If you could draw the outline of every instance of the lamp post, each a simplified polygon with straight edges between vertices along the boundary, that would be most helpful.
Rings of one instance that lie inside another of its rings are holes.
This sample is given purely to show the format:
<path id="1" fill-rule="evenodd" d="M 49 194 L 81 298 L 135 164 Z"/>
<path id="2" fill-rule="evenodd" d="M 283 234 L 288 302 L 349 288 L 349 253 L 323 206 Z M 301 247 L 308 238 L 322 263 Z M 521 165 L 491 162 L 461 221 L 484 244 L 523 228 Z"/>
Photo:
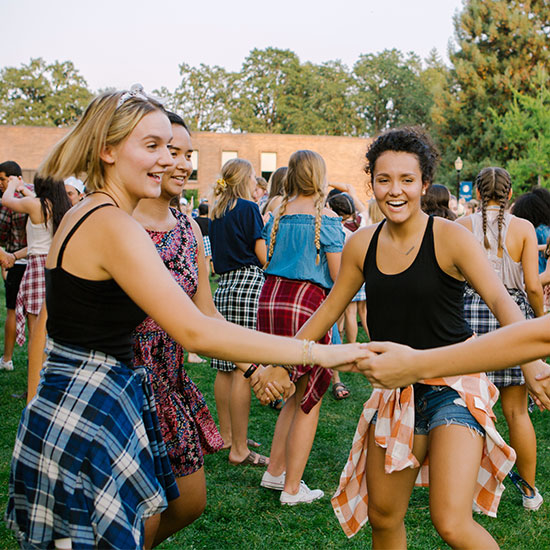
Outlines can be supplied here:
<path id="1" fill-rule="evenodd" d="M 454 164 L 457 175 L 456 193 L 457 201 L 459 200 L 460 186 L 460 173 L 463 167 L 463 162 L 460 156 L 458 156 L 455 161 Z"/>

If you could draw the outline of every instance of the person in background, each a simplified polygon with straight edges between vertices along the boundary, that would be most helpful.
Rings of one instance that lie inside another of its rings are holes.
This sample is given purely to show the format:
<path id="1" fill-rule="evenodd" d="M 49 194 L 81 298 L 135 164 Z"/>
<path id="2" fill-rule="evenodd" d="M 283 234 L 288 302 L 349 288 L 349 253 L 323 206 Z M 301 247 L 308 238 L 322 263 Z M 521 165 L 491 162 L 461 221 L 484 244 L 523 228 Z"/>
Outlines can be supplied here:
<path id="1" fill-rule="evenodd" d="M 214 296 L 214 302 L 218 311 L 230 322 L 252 329 L 256 328 L 258 301 L 264 282 L 262 267 L 266 258 L 265 242 L 262 238 L 263 221 L 257 204 L 253 201 L 251 196 L 257 184 L 253 167 L 246 159 L 235 158 L 226 162 L 222 168 L 220 177 L 215 184 L 212 191 L 209 232 L 214 270 L 220 277 Z M 210 364 L 217 372 L 214 388 L 220 431 L 226 445 L 230 448 L 229 459 L 230 464 L 266 467 L 269 458 L 249 449 L 261 445 L 247 437 L 251 394 L 250 385 L 242 376 L 234 362 L 214 358 Z"/>
<path id="2" fill-rule="evenodd" d="M 76 204 L 83 198 L 85 189 L 84 183 L 79 179 L 73 176 L 68 177 L 64 181 L 66 191 L 72 206 Z"/>
<path id="3" fill-rule="evenodd" d="M 203 201 L 199 204 L 198 211 L 198 215 L 195 219 L 201 231 L 203 241 L 206 265 L 207 265 L 207 273 L 210 274 L 211 270 L 211 259 L 212 255 L 211 246 L 209 235 L 209 219 L 208 215 L 209 211 L 209 205 L 207 201 Z"/>
<path id="4" fill-rule="evenodd" d="M 261 213 L 264 218 L 264 222 L 266 222 L 268 218 L 268 214 L 276 209 L 280 205 L 284 191 L 283 187 L 284 183 L 284 179 L 287 171 L 287 167 L 281 167 L 272 173 L 268 183 L 269 187 L 269 193 L 266 202 L 261 210 Z"/>
<path id="5" fill-rule="evenodd" d="M 340 220 L 333 211 L 325 207 L 327 183 L 325 162 L 319 154 L 308 150 L 300 150 L 291 154 L 284 184 L 284 195 L 280 206 L 264 228 L 262 236 L 268 246 L 268 260 L 265 270 L 267 278 L 259 299 L 257 327 L 259 331 L 293 337 L 324 300 L 338 273 L 344 236 Z M 268 468 L 262 478 L 261 487 L 281 491 L 280 500 L 282 505 L 294 505 L 312 502 L 325 496 L 321 489 L 309 489 L 302 478 L 315 437 L 323 395 L 330 386 L 332 373 L 312 363 L 307 363 L 292 369 L 292 379 L 296 384 L 296 393 L 286 401 L 278 417 L 273 438 Z M 316 337 L 317 341 L 330 344 L 334 322 Z"/>
<path id="6" fill-rule="evenodd" d="M 427 188 L 425 195 L 422 196 L 421 203 L 422 209 L 426 214 L 441 217 L 452 221 L 456 221 L 457 217 L 453 211 L 449 208 L 450 194 L 448 188 L 443 185 L 437 184 L 432 184 Z"/>
<path id="7" fill-rule="evenodd" d="M 261 211 L 263 206 L 267 203 L 268 197 L 268 182 L 261 176 L 256 176 L 256 186 L 252 194 L 252 198 L 258 205 Z"/>
<path id="8" fill-rule="evenodd" d="M 458 222 L 472 232 L 485 251 L 492 266 L 514 301 L 527 319 L 543 316 L 543 293 L 538 274 L 538 264 L 536 235 L 532 224 L 505 211 L 512 194 L 512 182 L 508 171 L 498 167 L 484 168 L 476 178 L 476 192 L 481 204 L 481 211 L 469 217 L 462 217 Z M 509 430 L 510 443 L 517 455 L 516 465 L 521 478 L 516 480 L 517 474 L 512 474 L 523 497 L 524 509 L 535 511 L 542 505 L 543 499 L 535 485 L 537 445 L 535 432 L 528 411 L 528 395 L 521 367 L 517 366 L 501 371 L 487 372 L 488 377 L 499 389 L 502 408 Z M 464 301 L 465 317 L 474 333 L 482 335 L 500 328 L 500 324 L 477 292 L 467 285 L 465 290 Z"/>
<path id="9" fill-rule="evenodd" d="M 27 266 L 26 251 L 27 242 L 26 233 L 27 214 L 13 211 L 2 204 L 0 208 L 0 245 L 5 248 L 7 255 L 4 265 L 9 268 L 1 270 L 4 278 L 6 309 L 6 318 L 4 328 L 4 351 L 0 363 L 0 369 L 10 371 L 14 370 L 13 361 L 13 355 L 16 338 L 16 315 L 15 311 L 17 296 L 24 273 Z M 7 161 L 0 164 L 0 189 L 2 193 L 6 190 L 10 176 L 22 178 L 22 171 L 19 165 L 13 161 Z M 17 193 L 18 197 L 22 195 Z"/>

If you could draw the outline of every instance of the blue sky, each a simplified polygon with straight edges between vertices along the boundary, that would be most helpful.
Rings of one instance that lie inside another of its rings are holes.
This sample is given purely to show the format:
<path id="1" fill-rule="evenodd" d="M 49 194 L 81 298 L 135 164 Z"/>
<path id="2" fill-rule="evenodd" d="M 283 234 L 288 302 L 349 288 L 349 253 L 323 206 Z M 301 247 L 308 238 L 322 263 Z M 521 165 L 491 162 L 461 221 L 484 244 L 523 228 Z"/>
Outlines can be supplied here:
<path id="1" fill-rule="evenodd" d="M 166 0 L 162 1 L 126 0 L 0 0 L 2 19 L 2 46 L 0 50 L 0 67 L 21 65 L 33 57 L 42 57 L 48 61 L 72 60 L 92 90 L 110 86 L 123 88 L 140 81 L 148 91 L 163 86 L 174 89 L 180 81 L 179 64 L 185 62 L 194 66 L 203 63 L 238 70 L 250 49 L 271 46 L 293 50 L 303 61 L 322 62 L 338 58 L 351 67 L 361 53 L 374 53 L 390 48 L 417 52 L 423 59 L 434 46 L 446 62 L 448 42 L 453 36 L 453 16 L 462 6 L 462 0 L 316 0 L 279 0 L 268 2 L 260 0 Z"/>

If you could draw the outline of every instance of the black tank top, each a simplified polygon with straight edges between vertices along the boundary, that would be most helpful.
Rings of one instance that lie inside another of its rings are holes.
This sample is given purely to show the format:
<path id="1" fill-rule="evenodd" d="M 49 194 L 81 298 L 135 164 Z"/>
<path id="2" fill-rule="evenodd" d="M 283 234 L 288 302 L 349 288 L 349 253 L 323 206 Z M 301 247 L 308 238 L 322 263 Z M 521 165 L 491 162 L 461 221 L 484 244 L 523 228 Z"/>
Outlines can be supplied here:
<path id="1" fill-rule="evenodd" d="M 83 222 L 94 212 L 100 208 L 114 205 L 102 204 L 85 213 L 68 233 L 59 250 L 56 268 L 45 270 L 46 292 L 46 301 L 48 313 L 47 328 L 48 335 L 58 342 L 105 353 L 114 357 L 125 364 L 131 366 L 133 361 L 132 340 L 132 332 L 147 316 L 128 296 L 114 280 L 92 280 L 81 278 L 65 271 L 61 266 L 65 249 L 70 239 Z"/>
<path id="2" fill-rule="evenodd" d="M 367 322 L 371 339 L 401 343 L 419 349 L 425 349 L 443 346 L 463 341 L 471 336 L 472 332 L 464 318 L 463 305 L 463 295 L 465 284 L 447 274 L 439 267 L 435 254 L 433 231 L 433 217 L 429 217 L 420 248 L 414 261 L 407 269 L 400 273 L 392 275 L 383 274 L 377 267 L 376 257 L 379 235 L 385 221 L 380 223 L 373 236 L 366 254 L 363 270 L 366 286 L 367 304 Z"/>

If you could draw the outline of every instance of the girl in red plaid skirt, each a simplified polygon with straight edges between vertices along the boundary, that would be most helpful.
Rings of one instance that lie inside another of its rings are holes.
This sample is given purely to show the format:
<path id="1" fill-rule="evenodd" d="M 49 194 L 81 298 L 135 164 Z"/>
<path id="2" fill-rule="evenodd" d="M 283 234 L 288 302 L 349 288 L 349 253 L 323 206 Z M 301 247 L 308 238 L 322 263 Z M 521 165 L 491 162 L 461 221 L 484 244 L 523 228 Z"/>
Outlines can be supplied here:
<path id="1" fill-rule="evenodd" d="M 264 229 L 263 235 L 269 245 L 266 271 L 267 279 L 260 296 L 258 311 L 258 330 L 293 337 L 324 300 L 338 272 L 344 236 L 339 217 L 331 210 L 324 207 L 327 182 L 324 160 L 313 151 L 297 151 L 291 156 L 284 184 L 284 193 L 281 205 Z M 292 378 L 296 385 L 296 392 L 285 404 L 278 418 L 271 448 L 270 463 L 261 483 L 265 487 L 282 491 L 280 499 L 282 504 L 309 503 L 324 496 L 322 490 L 311 490 L 301 480 L 315 436 L 322 397 L 330 385 L 331 372 L 314 365 L 301 365 L 293 369 Z M 324 343 L 331 343 L 331 332 L 326 330 L 315 338 Z"/>

